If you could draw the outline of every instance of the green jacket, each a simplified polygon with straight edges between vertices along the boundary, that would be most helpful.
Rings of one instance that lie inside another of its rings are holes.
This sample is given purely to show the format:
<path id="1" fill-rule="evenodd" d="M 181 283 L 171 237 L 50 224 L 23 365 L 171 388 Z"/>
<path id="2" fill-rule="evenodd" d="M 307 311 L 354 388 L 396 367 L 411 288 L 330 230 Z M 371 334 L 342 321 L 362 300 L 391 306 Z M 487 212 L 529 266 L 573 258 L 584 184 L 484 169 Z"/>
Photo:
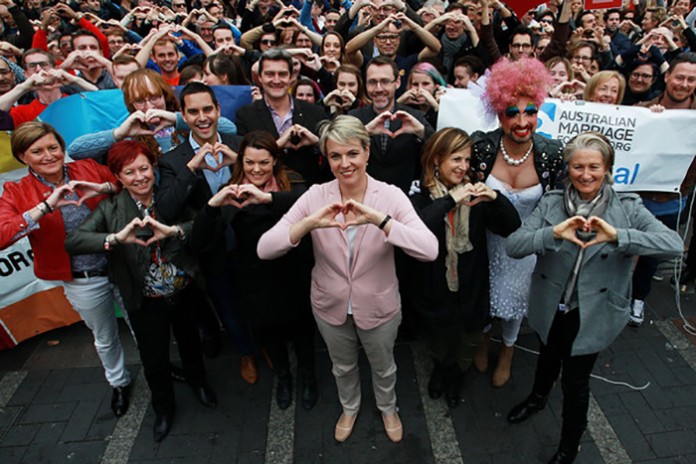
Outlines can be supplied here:
<path id="1" fill-rule="evenodd" d="M 136 217 L 143 217 L 128 191 L 124 190 L 113 197 L 103 201 L 79 227 L 68 234 L 65 244 L 66 250 L 72 255 L 86 254 L 104 251 L 105 237 L 111 233 L 117 233 Z M 135 244 L 119 244 L 108 252 L 109 261 L 108 270 L 109 280 L 117 286 L 123 299 L 126 310 L 130 312 L 138 311 L 142 306 L 144 279 L 151 261 L 152 247 L 145 247 Z M 179 224 L 187 238 L 183 241 L 174 236 L 160 242 L 162 258 L 172 262 L 194 279 L 199 280 L 200 274 L 195 256 L 186 244 L 192 228 L 192 222 Z M 155 217 L 159 222 L 165 223 L 155 206 Z"/>

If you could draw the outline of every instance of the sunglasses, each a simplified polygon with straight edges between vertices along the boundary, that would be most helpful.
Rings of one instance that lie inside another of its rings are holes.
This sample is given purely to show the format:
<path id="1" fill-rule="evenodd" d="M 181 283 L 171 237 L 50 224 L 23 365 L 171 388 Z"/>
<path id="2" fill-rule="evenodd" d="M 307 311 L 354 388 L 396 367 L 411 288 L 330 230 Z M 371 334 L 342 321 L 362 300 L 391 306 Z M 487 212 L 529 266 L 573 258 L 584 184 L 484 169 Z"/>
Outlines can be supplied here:
<path id="1" fill-rule="evenodd" d="M 506 117 L 511 119 L 517 117 L 522 111 L 516 106 L 511 106 L 506 109 L 504 113 Z M 538 114 L 538 108 L 534 105 L 530 103 L 526 107 L 523 111 L 525 115 L 529 116 L 533 116 Z"/>

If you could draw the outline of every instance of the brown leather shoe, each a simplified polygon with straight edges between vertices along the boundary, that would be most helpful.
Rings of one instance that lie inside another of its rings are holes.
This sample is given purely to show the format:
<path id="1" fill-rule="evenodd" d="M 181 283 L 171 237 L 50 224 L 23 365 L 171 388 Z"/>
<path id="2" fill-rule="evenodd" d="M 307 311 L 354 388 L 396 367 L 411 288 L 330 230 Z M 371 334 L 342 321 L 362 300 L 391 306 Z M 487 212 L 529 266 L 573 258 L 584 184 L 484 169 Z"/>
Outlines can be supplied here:
<path id="1" fill-rule="evenodd" d="M 396 411 L 393 415 L 382 415 L 382 417 L 386 433 L 388 437 L 392 442 L 397 443 L 401 441 L 403 437 L 403 430 L 402 423 L 399 416 Z"/>
<path id="2" fill-rule="evenodd" d="M 250 356 L 241 356 L 241 376 L 248 384 L 252 385 L 256 383 L 258 379 L 258 373 L 256 363 L 254 357 L 249 355 Z"/>
<path id="3" fill-rule="evenodd" d="M 335 430 L 335 440 L 338 442 L 345 442 L 350 436 L 352 434 L 353 428 L 357 418 L 357 414 L 353 415 L 347 415 L 343 413 L 337 422 Z"/>

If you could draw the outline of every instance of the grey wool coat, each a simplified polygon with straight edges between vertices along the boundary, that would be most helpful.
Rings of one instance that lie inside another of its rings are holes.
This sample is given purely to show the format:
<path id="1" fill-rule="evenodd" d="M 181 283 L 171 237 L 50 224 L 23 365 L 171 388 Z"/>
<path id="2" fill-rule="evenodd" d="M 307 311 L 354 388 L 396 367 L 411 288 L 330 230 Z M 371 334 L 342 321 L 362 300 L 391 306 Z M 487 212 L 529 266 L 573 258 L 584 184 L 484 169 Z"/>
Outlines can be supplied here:
<path id="1" fill-rule="evenodd" d="M 573 343 L 571 355 L 575 356 L 596 353 L 610 345 L 626 325 L 630 311 L 633 258 L 638 255 L 666 258 L 681 256 L 683 245 L 679 235 L 657 220 L 643 205 L 639 197 L 634 194 L 617 193 L 612 190 L 612 196 L 602 218 L 617 230 L 617 242 L 597 244 L 586 249 L 577 282 L 580 323 L 579 331 Z M 511 257 L 518 258 L 533 254 L 537 254 L 537 262 L 533 275 L 530 289 L 528 319 L 531 326 L 546 345 L 551 327 L 579 252 L 579 246 L 566 240 L 553 238 L 553 226 L 569 218 L 563 203 L 563 190 L 554 190 L 546 194 L 520 228 L 507 238 L 507 252 Z"/>

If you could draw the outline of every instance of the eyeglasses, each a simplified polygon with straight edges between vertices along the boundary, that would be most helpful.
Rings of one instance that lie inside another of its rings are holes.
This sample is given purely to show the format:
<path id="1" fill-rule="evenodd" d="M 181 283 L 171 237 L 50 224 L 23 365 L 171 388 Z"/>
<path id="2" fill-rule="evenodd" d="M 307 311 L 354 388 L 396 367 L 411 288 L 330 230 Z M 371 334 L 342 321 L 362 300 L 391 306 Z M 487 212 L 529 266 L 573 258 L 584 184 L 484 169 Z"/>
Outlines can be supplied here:
<path id="1" fill-rule="evenodd" d="M 51 62 L 47 61 L 41 61 L 39 62 L 26 62 L 25 65 L 27 70 L 30 70 L 40 68 L 44 70 L 47 70 L 52 68 Z"/>
<path id="2" fill-rule="evenodd" d="M 276 41 L 271 39 L 263 39 L 259 42 L 264 45 L 274 46 L 276 45 Z"/>
<path id="3" fill-rule="evenodd" d="M 399 35 L 395 34 L 390 34 L 388 35 L 379 35 L 375 37 L 377 40 L 385 42 L 395 42 L 399 39 Z"/>
<path id="4" fill-rule="evenodd" d="M 554 21 L 552 19 L 548 18 L 544 18 L 539 21 L 541 23 L 553 24 Z"/>
<path id="5" fill-rule="evenodd" d="M 505 109 L 504 113 L 505 117 L 511 119 L 517 117 L 521 112 L 519 108 L 515 106 L 512 106 Z M 527 116 L 535 116 L 538 112 L 538 108 L 534 105 L 530 103 L 526 107 L 523 112 Z"/>
<path id="6" fill-rule="evenodd" d="M 651 74 L 637 73 L 631 73 L 630 76 L 631 79 L 640 80 L 651 80 L 655 77 Z"/>
<path id="7" fill-rule="evenodd" d="M 366 85 L 370 88 L 374 88 L 378 86 L 378 85 L 382 87 L 386 87 L 396 82 L 396 79 L 391 80 L 389 79 L 382 79 L 380 80 L 367 80 Z"/>
<path id="8" fill-rule="evenodd" d="M 172 7 L 175 8 L 186 7 L 186 4 L 184 3 L 172 3 Z"/>
<path id="9" fill-rule="evenodd" d="M 165 98 L 163 94 L 161 95 L 152 95 L 146 98 L 141 98 L 132 102 L 134 107 L 139 106 L 145 106 L 146 103 L 148 103 L 152 106 L 156 105 L 158 103 Z"/>

